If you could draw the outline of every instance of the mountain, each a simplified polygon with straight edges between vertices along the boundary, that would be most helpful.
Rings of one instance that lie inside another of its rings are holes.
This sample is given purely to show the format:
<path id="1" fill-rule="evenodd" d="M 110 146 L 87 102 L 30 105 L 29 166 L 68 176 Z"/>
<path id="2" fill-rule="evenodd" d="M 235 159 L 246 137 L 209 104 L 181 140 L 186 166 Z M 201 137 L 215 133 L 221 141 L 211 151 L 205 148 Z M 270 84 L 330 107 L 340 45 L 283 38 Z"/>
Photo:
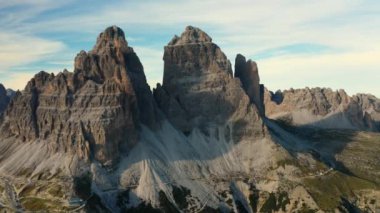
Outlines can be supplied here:
<path id="1" fill-rule="evenodd" d="M 11 98 L 13 98 L 15 95 L 16 93 L 17 92 L 11 89 L 7 89 L 6 92 L 7 96 Z"/>
<path id="2" fill-rule="evenodd" d="M 365 94 L 358 94 L 351 97 L 343 90 L 336 91 L 326 88 L 307 88 L 303 89 L 294 89 L 282 91 L 278 91 L 275 93 L 265 90 L 265 113 L 270 118 L 289 122 L 295 125 L 307 126 L 309 125 L 324 128 L 333 128 L 350 129 L 374 131 L 380 132 L 380 100 L 373 95 Z"/>
<path id="3" fill-rule="evenodd" d="M 246 61 L 246 59 L 242 54 L 237 54 L 235 61 L 235 77 L 241 80 L 242 86 L 246 93 L 249 97 L 251 101 L 256 107 L 258 109 L 261 116 L 265 116 L 264 108 L 264 85 L 260 83 L 260 79 L 259 77 L 257 64 L 251 60 Z"/>
<path id="4" fill-rule="evenodd" d="M 4 116 L 4 121 L 0 130 L 2 135 L 17 140 L 30 142 L 39 140 L 50 141 L 48 145 L 50 150 L 57 151 L 61 150 L 73 152 L 78 155 L 80 159 L 88 160 L 92 158 L 104 164 L 113 164 L 119 156 L 119 152 L 126 151 L 138 141 L 138 133 L 137 129 L 140 122 L 153 126 L 154 114 L 150 90 L 147 84 L 141 63 L 132 48 L 128 46 L 121 29 L 113 27 L 107 29 L 100 35 L 94 48 L 88 52 L 82 51 L 76 56 L 74 72 L 64 71 L 56 75 L 41 71 L 30 80 L 22 93 L 16 96 Z"/>
<path id="5" fill-rule="evenodd" d="M 154 92 L 155 98 L 160 108 L 175 127 L 186 134 L 190 133 L 196 128 L 198 128 L 207 135 L 218 134 L 219 130 L 225 132 L 226 136 L 235 141 L 244 136 L 246 137 L 264 134 L 262 120 L 258 114 L 258 109 L 250 104 L 250 101 L 241 85 L 240 81 L 232 76 L 232 69 L 229 61 L 221 50 L 216 44 L 212 43 L 212 39 L 205 33 L 199 29 L 190 26 L 184 31 L 180 37 L 175 36 L 165 48 L 164 55 L 164 70 L 163 85 L 158 85 Z"/>
<path id="6" fill-rule="evenodd" d="M 0 114 L 4 111 L 9 103 L 11 98 L 9 94 L 8 96 L 8 91 L 6 90 L 2 84 L 0 84 Z"/>
<path id="7" fill-rule="evenodd" d="M 91 212 L 334 212 L 376 211 L 380 197 L 380 161 L 377 156 L 379 151 L 380 133 L 375 132 L 378 105 L 375 98 L 368 95 L 349 97 L 343 93 L 313 90 L 309 92 L 283 92 L 271 93 L 260 82 L 257 64 L 240 54 L 236 56 L 234 73 L 230 62 L 219 46 L 215 44 L 210 36 L 199 28 L 188 26 L 180 36 L 175 36 L 164 48 L 164 81 L 151 91 L 147 83 L 142 64 L 120 28 L 113 25 L 100 34 L 93 49 L 88 52 L 82 51 L 76 56 L 73 73 L 66 70 L 56 75 L 41 71 L 33 77 L 22 92 L 17 92 L 0 119 L 0 208 L 12 211 L 68 211 Z M 352 102 L 358 106 L 357 116 L 349 120 L 355 128 L 343 129 L 340 123 L 330 122 L 331 126 L 321 125 L 309 125 L 311 118 L 302 124 L 296 119 L 297 109 L 306 111 L 300 117 L 311 114 L 318 119 Z M 368 113 L 360 117 L 359 112 Z M 277 114 L 286 115 L 287 120 Z M 370 129 L 374 132 L 363 131 Z"/>

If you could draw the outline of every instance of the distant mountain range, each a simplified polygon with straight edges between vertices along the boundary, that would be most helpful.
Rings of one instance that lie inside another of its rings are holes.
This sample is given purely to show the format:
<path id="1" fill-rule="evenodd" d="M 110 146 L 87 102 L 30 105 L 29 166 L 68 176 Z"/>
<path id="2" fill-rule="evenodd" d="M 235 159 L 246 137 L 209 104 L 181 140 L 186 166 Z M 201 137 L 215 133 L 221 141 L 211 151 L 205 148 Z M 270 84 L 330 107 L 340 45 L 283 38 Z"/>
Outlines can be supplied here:
<path id="1" fill-rule="evenodd" d="M 113 25 L 100 34 L 93 49 L 78 53 L 75 60 L 73 73 L 66 70 L 55 75 L 41 71 L 30 80 L 23 91 L 14 92 L 0 87 L 0 209 L 12 211 L 137 212 L 376 212 L 380 210 L 380 100 L 371 95 L 363 94 L 348 96 L 343 90 L 335 91 L 324 88 L 292 89 L 273 93 L 260 83 L 259 70 L 256 63 L 240 54 L 236 56 L 234 70 L 223 51 L 213 42 L 211 37 L 199 28 L 188 26 L 180 36 L 175 36 L 164 48 L 164 81 L 151 91 L 146 79 L 143 66 L 133 48 L 128 45 L 123 30 Z"/>

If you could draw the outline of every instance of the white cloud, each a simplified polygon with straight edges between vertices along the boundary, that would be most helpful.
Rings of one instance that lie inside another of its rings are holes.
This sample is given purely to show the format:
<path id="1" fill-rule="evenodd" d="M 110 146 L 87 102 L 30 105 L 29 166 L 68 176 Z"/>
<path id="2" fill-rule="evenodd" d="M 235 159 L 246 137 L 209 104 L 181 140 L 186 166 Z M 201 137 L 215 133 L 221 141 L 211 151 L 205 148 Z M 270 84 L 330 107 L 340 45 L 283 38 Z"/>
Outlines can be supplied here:
<path id="1" fill-rule="evenodd" d="M 260 1 L 244 0 L 237 1 L 219 0 L 187 1 L 178 0 L 174 1 L 121 1 L 114 4 L 97 1 L 97 4 L 104 4 L 89 12 L 85 4 L 77 3 L 78 12 L 70 16 L 59 17 L 26 23 L 24 21 L 54 6 L 55 1 L 39 0 L 25 16 L 10 23 L 18 23 L 15 30 L 32 34 L 38 32 L 71 33 L 85 32 L 95 35 L 107 25 L 115 24 L 125 27 L 126 33 L 130 30 L 140 30 L 142 36 L 172 30 L 172 34 L 176 34 L 187 25 L 196 25 L 206 30 L 233 62 L 236 53 L 241 53 L 253 59 L 257 53 L 270 49 L 291 44 L 302 43 L 309 43 L 322 45 L 330 47 L 338 52 L 324 52 L 312 55 L 292 55 L 276 57 L 270 59 L 258 61 L 264 83 L 274 88 L 299 87 L 307 84 L 313 86 L 321 85 L 337 88 L 342 87 L 353 92 L 361 91 L 374 93 L 380 97 L 380 92 L 375 83 L 375 79 L 368 76 L 377 76 L 380 64 L 375 58 L 379 57 L 380 43 L 380 4 L 369 0 L 337 0 L 333 1 L 327 0 L 312 1 L 296 0 L 289 1 L 277 0 Z M 162 79 L 163 68 L 162 61 L 162 47 L 145 46 L 139 41 L 139 46 L 135 48 L 145 68 L 148 80 L 152 86 Z M 355 78 L 355 83 L 345 84 L 340 82 L 353 82 Z M 17 0 L 20 4 L 27 1 Z M 141 38 L 134 38 L 135 42 Z M 326 80 L 326 76 L 332 76 Z"/>
<path id="2" fill-rule="evenodd" d="M 23 89 L 26 83 L 34 73 L 35 73 L 43 69 L 37 69 L 30 72 L 26 72 L 25 70 L 31 71 L 31 67 L 27 69 L 28 64 L 34 62 L 38 60 L 48 59 L 51 55 L 61 51 L 64 51 L 65 47 L 61 42 L 51 41 L 29 36 L 22 36 L 17 34 L 7 33 L 0 32 L 0 81 L 8 87 L 16 89 Z M 14 68 L 19 68 L 17 69 L 21 71 L 15 71 Z M 24 69 L 23 66 L 27 66 Z"/>
<path id="3" fill-rule="evenodd" d="M 14 0 L 10 1 L 6 0 L 0 0 L 0 9 L 8 12 L 3 12 L 0 21 L 0 29 L 4 30 L 5 29 L 10 29 L 14 31 L 20 30 L 25 32 L 25 28 L 22 24 L 22 22 L 35 18 L 38 15 L 44 12 L 61 7 L 72 2 L 73 0 L 58 1 L 44 0 L 35 0 L 31 1 L 27 0 Z M 11 8 L 9 11 L 7 8 Z"/>
<path id="4" fill-rule="evenodd" d="M 0 20 L 0 81 L 7 87 L 15 89 L 23 89 L 28 81 L 34 74 L 41 70 L 30 70 L 32 69 L 27 67 L 32 63 L 37 61 L 51 58 L 55 54 L 65 51 L 66 47 L 63 42 L 41 38 L 35 35 L 36 31 L 30 30 L 25 30 L 23 22 L 36 16 L 48 10 L 60 7 L 71 1 L 65 1 L 66 3 L 59 3 L 47 0 L 38 0 L 32 1 L 22 0 L 8 1 L 0 0 L 0 7 L 3 16 Z M 13 8 L 10 12 L 6 12 L 8 8 Z M 14 71 L 16 67 L 18 71 Z"/>
<path id="5" fill-rule="evenodd" d="M 63 50 L 65 46 L 63 43 L 56 41 L 52 41 L 29 36 L 24 36 L 16 34 L 0 32 L 0 72 L 7 70 L 12 67 L 26 64 L 35 61 L 35 60 L 47 57 L 52 54 Z"/>

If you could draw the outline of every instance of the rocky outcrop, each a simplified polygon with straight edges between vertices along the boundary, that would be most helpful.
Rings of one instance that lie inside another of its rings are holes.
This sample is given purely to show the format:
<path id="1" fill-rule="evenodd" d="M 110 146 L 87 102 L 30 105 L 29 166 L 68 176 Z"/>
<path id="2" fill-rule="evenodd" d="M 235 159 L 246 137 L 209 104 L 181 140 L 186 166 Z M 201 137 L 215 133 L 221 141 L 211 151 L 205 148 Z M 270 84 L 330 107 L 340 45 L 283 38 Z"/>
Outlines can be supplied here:
<path id="1" fill-rule="evenodd" d="M 264 116 L 265 112 L 264 111 L 263 94 L 264 90 L 264 86 L 260 84 L 260 79 L 259 77 L 257 64 L 253 61 L 250 60 L 246 61 L 246 59 L 243 55 L 239 54 L 236 56 L 235 63 L 235 77 L 240 79 L 241 82 L 244 89 L 248 95 L 251 101 L 258 109 L 260 113 L 260 115 Z"/>
<path id="2" fill-rule="evenodd" d="M 9 96 L 11 100 L 15 95 L 16 93 L 17 92 L 12 89 L 7 89 L 6 91 L 8 98 Z"/>
<path id="3" fill-rule="evenodd" d="M 10 100 L 10 98 L 7 93 L 7 91 L 1 83 L 0 85 L 0 114 L 5 110 Z"/>
<path id="4" fill-rule="evenodd" d="M 129 47 L 123 32 L 120 28 L 114 26 L 108 28 L 100 34 L 93 49 L 88 52 L 82 51 L 76 56 L 73 73 L 66 70 L 56 75 L 41 71 L 30 80 L 22 93 L 18 92 L 13 99 L 4 117 L 1 128 L 1 137 L 13 137 L 26 142 L 39 140 L 48 142 L 51 150 L 56 151 L 61 150 L 78 154 L 83 159 L 95 159 L 105 164 L 112 164 L 117 160 L 120 152 L 128 150 L 138 139 L 138 130 L 140 123 L 153 127 L 155 123 L 154 101 L 150 90 L 145 78 L 143 67 L 133 49 Z"/>
<path id="5" fill-rule="evenodd" d="M 198 28 L 188 26 L 180 37 L 176 36 L 168 43 L 164 50 L 164 74 L 162 86 L 158 85 L 154 91 L 154 95 L 158 105 L 175 127 L 186 133 L 190 132 L 195 128 L 199 128 L 205 132 L 209 132 L 218 126 L 225 126 L 229 135 L 231 130 L 235 135 L 235 139 L 242 137 L 242 131 L 246 131 L 245 136 L 253 135 L 262 131 L 262 123 L 258 115 L 258 111 L 250 102 L 249 98 L 245 93 L 241 86 L 240 81 L 232 76 L 232 70 L 230 62 L 225 55 L 217 45 L 213 43 L 211 38 L 204 32 Z"/>
<path id="6" fill-rule="evenodd" d="M 181 35 L 179 38 L 176 34 L 173 38 L 168 44 L 168 46 L 177 45 L 186 45 L 193 44 L 206 43 L 210 43 L 212 42 L 212 38 L 206 33 L 200 29 L 192 26 L 187 26 L 185 30 Z"/>
<path id="7" fill-rule="evenodd" d="M 158 85 L 154 92 L 154 99 L 147 84 L 142 66 L 137 56 L 125 40 L 123 31 L 116 27 L 110 27 L 101 33 L 93 50 L 80 52 L 75 59 L 74 72 L 63 71 L 57 75 L 41 72 L 33 77 L 22 92 L 16 92 L 4 114 L 0 118 L 0 202 L 5 211 L 49 211 L 120 212 L 314 212 L 335 212 L 359 210 L 375 212 L 380 197 L 379 186 L 379 133 L 344 130 L 294 127 L 263 118 L 263 97 L 268 116 L 304 125 L 316 125 L 329 127 L 374 128 L 378 125 L 379 100 L 372 96 L 361 94 L 351 97 L 344 92 L 321 88 L 280 91 L 273 93 L 267 90 L 262 96 L 256 64 L 240 55 L 236 58 L 235 79 L 232 75 L 231 65 L 225 55 L 206 33 L 196 27 L 187 27 L 183 35 L 175 37 L 165 48 L 164 58 L 165 66 L 163 85 Z M 104 165 L 113 166 L 119 155 L 120 162 L 112 168 Z"/>
<path id="8" fill-rule="evenodd" d="M 338 91 L 334 91 L 330 89 L 318 88 L 293 89 L 281 91 L 277 91 L 276 93 L 273 93 L 268 90 L 265 91 L 265 104 L 266 114 L 269 116 L 288 112 L 294 109 L 306 110 L 310 112 L 315 115 L 320 115 L 324 116 L 333 111 L 341 104 L 348 104 L 349 100 L 349 96 L 342 90 Z"/>
<path id="9" fill-rule="evenodd" d="M 278 91 L 275 93 L 265 90 L 264 100 L 265 104 L 265 113 L 269 118 L 280 119 L 290 122 L 297 125 L 312 125 L 327 128 L 341 128 L 380 131 L 379 121 L 380 109 L 379 111 L 380 100 L 373 96 L 362 94 L 355 95 L 351 97 L 343 90 L 334 91 L 327 88 L 306 88 L 304 89 L 293 89 L 282 91 Z"/>
<path id="10" fill-rule="evenodd" d="M 368 94 L 357 94 L 353 96 L 352 96 L 348 113 L 353 116 L 352 117 L 358 119 L 356 120 L 352 120 L 352 122 L 358 121 L 358 124 L 362 122 L 365 130 L 379 131 L 380 133 L 380 99 L 379 99 L 372 95 Z"/>

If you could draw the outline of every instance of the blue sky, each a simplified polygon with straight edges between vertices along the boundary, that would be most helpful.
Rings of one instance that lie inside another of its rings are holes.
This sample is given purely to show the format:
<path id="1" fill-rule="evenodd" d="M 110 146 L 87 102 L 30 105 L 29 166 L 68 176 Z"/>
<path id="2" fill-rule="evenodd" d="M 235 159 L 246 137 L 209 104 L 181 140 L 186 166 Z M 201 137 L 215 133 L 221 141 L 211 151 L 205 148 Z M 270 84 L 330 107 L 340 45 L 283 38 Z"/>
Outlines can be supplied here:
<path id="1" fill-rule="evenodd" d="M 171 1 L 149 0 L 145 1 L 87 0 L 78 1 L 68 0 L 60 2 L 51 0 L 0 0 L 0 82 L 11 88 L 22 89 L 30 78 L 40 70 L 57 73 L 65 68 L 72 70 L 74 57 L 81 50 L 90 50 L 95 43 L 97 35 L 108 26 L 117 25 L 124 30 L 130 46 L 134 47 L 144 66 L 148 81 L 152 87 L 162 80 L 163 66 L 163 48 L 175 34 L 180 34 L 187 25 L 194 25 L 206 31 L 228 56 L 233 64 L 237 52 L 257 61 L 262 82 L 271 90 L 320 86 L 336 89 L 344 88 L 350 94 L 361 92 L 374 94 L 380 98 L 380 1 L 374 0 L 287 0 L 269 0 L 265 1 L 249 0 L 237 0 L 233 1 L 221 0 L 186 1 L 181 0 Z"/>

